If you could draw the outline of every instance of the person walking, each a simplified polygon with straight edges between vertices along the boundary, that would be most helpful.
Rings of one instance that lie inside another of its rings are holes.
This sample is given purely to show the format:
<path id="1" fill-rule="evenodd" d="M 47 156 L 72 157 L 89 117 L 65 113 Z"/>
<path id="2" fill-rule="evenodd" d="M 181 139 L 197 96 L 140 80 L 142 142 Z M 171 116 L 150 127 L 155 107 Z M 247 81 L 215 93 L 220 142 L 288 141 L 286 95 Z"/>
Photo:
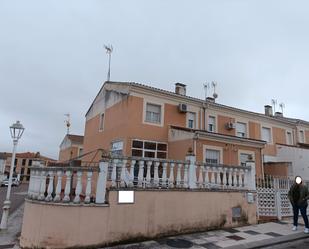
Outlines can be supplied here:
<path id="1" fill-rule="evenodd" d="M 294 184 L 291 187 L 288 193 L 288 197 L 292 205 L 293 209 L 293 226 L 292 230 L 296 232 L 298 225 L 298 220 L 299 210 L 303 218 L 305 225 L 304 233 L 309 233 L 309 227 L 307 213 L 307 209 L 308 205 L 307 201 L 309 197 L 309 194 L 307 186 L 303 184 L 302 178 L 300 176 L 296 176 Z"/>

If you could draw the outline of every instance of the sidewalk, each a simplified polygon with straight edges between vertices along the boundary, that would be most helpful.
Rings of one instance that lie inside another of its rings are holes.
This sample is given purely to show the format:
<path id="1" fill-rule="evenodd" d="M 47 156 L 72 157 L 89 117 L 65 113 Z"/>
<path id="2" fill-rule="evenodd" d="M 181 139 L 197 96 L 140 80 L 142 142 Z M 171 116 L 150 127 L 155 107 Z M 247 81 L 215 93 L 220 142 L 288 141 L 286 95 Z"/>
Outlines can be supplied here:
<path id="1" fill-rule="evenodd" d="M 22 223 L 23 216 L 24 204 L 23 204 L 9 216 L 8 225 L 8 230 L 4 231 L 0 231 L 0 248 L 2 249 L 6 248 L 10 249 L 12 248 L 16 249 L 19 248 L 18 243 L 18 238 L 20 235 Z"/>
<path id="2" fill-rule="evenodd" d="M 168 237 L 161 239 L 132 244 L 115 246 L 106 248 L 119 249 L 140 249 L 147 248 L 157 249 L 161 248 L 163 249 L 180 248 L 203 249 L 216 249 L 220 248 L 233 249 L 238 249 L 259 248 L 262 246 L 268 246 L 304 238 L 308 238 L 309 234 L 304 234 L 304 225 L 301 217 L 299 217 L 299 222 L 298 231 L 292 231 L 292 219 L 287 219 L 282 221 L 265 223 L 261 224 L 241 227 L 228 229 L 183 235 Z"/>

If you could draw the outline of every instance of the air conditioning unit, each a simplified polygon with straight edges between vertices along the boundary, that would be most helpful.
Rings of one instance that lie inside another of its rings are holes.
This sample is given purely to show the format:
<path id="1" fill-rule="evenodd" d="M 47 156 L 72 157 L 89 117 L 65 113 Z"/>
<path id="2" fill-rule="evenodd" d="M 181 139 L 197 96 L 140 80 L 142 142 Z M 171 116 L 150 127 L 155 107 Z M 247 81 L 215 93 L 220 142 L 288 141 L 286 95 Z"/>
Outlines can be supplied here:
<path id="1" fill-rule="evenodd" d="M 226 129 L 228 130 L 235 129 L 235 123 L 229 122 L 225 124 Z"/>
<path id="2" fill-rule="evenodd" d="M 187 105 L 182 103 L 180 104 L 179 104 L 178 108 L 179 112 L 186 113 L 187 111 Z"/>

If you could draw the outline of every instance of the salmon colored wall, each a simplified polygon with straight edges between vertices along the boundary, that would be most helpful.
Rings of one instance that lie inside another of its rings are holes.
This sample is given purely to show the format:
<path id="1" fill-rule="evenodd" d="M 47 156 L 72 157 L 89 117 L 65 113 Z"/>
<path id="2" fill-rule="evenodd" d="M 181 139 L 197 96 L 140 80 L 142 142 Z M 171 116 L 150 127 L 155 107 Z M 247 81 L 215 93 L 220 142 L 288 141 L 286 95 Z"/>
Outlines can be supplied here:
<path id="1" fill-rule="evenodd" d="M 226 123 L 230 122 L 235 123 L 235 119 L 233 118 L 232 118 L 225 116 L 218 115 L 217 117 L 218 119 L 218 133 L 230 135 L 235 135 L 236 133 L 235 129 L 229 129 L 231 130 L 226 129 L 225 124 L 226 126 Z"/>
<path id="2" fill-rule="evenodd" d="M 179 141 L 171 142 L 168 143 L 168 156 L 170 159 L 179 160 L 184 160 L 189 148 L 192 148 L 193 150 L 193 140 L 191 139 L 186 139 L 188 140 L 183 140 Z"/>
<path id="3" fill-rule="evenodd" d="M 288 177 L 288 163 L 284 163 L 284 162 L 282 163 L 265 163 L 264 169 L 265 175 L 280 176 Z"/>
<path id="4" fill-rule="evenodd" d="M 67 161 L 78 156 L 78 150 L 80 150 L 76 147 L 69 147 L 69 148 L 62 150 L 60 150 L 59 155 L 59 161 Z M 72 151 L 72 155 L 71 153 Z"/>
<path id="5" fill-rule="evenodd" d="M 254 123 L 256 122 L 249 121 L 249 138 L 256 139 L 261 139 L 261 125 L 258 123 Z"/>
<path id="6" fill-rule="evenodd" d="M 309 143 L 309 130 L 306 130 L 305 133 L 305 141 L 308 145 Z"/>

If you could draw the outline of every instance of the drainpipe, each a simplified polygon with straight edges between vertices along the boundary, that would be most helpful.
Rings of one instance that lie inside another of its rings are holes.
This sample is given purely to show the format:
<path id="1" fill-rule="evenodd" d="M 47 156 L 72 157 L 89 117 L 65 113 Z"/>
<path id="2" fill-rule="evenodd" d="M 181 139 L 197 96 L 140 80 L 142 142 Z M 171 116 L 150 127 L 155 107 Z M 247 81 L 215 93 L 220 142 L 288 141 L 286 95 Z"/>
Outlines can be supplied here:
<path id="1" fill-rule="evenodd" d="M 203 108 L 204 118 L 204 130 L 206 130 L 206 114 L 207 104 L 205 103 L 203 103 L 202 108 Z"/>
<path id="2" fill-rule="evenodd" d="M 262 167 L 262 179 L 264 179 L 264 154 L 262 154 L 262 148 L 260 148 L 261 161 Z"/>
<path id="3" fill-rule="evenodd" d="M 193 150 L 195 157 L 197 155 L 196 152 L 197 145 L 198 135 L 197 133 L 194 133 L 193 142 Z"/>

